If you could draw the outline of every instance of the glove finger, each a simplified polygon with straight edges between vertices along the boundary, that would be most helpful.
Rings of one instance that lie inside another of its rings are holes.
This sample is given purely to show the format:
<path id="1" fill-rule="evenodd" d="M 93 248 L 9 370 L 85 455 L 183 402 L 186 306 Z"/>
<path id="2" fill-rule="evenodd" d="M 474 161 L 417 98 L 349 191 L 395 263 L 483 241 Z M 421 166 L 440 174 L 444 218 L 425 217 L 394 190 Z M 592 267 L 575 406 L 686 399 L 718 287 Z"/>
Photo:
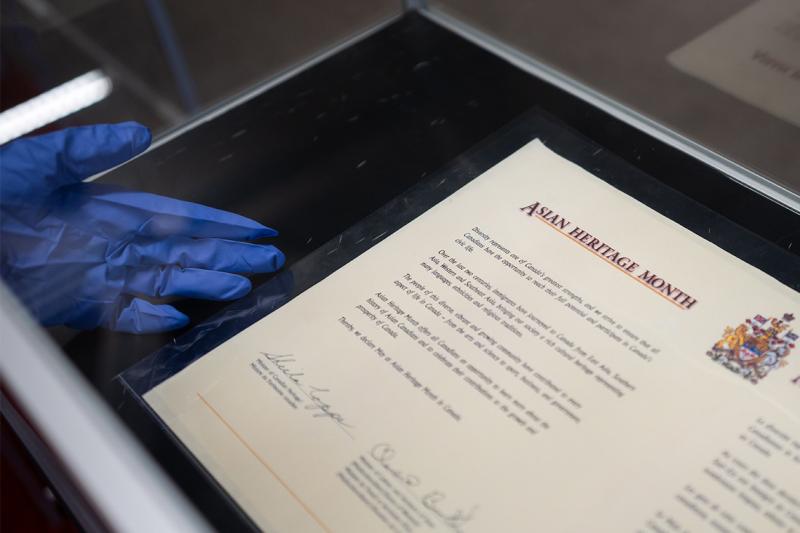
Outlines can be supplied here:
<path id="1" fill-rule="evenodd" d="M 157 240 L 153 239 L 137 240 L 121 250 L 118 257 L 108 258 L 112 262 L 134 267 L 140 265 L 178 265 L 185 267 L 198 268 L 238 273 L 262 273 L 273 272 L 282 267 L 285 261 L 285 255 L 273 245 L 261 245 L 221 239 L 193 239 L 182 237 Z"/>
<path id="2" fill-rule="evenodd" d="M 125 283 L 125 292 L 154 297 L 166 297 L 175 296 L 213 300 L 230 300 L 242 297 L 250 291 L 252 286 L 248 279 L 238 275 L 215 271 L 190 268 L 183 269 L 175 266 L 168 266 L 163 268 L 159 267 L 146 269 L 138 269 L 130 272 Z"/>
<path id="3" fill-rule="evenodd" d="M 188 317 L 171 306 L 167 305 L 156 305 L 138 298 L 133 298 L 129 300 L 125 299 L 121 300 L 121 309 L 109 321 L 108 328 L 115 331 L 138 334 L 163 332 L 181 328 L 189 323 Z"/>
<path id="4" fill-rule="evenodd" d="M 32 198 L 43 197 L 63 186 L 78 183 L 90 176 L 120 164 L 144 151 L 150 145 L 151 135 L 147 128 L 135 122 L 118 123 L 70 128 L 36 137 L 18 139 L 0 148 L 0 172 L 3 176 L 2 205 L 29 205 Z"/>
<path id="5" fill-rule="evenodd" d="M 90 190 L 92 209 L 102 212 L 112 212 L 124 218 L 119 222 L 128 228 L 136 229 L 139 235 L 160 237 L 176 235 L 205 238 L 222 238 L 240 240 L 248 240 L 277 236 L 277 231 L 246 217 L 225 211 L 190 202 L 148 193 L 124 190 L 93 183 Z"/>
<path id="6" fill-rule="evenodd" d="M 151 144 L 151 134 L 148 128 L 138 123 L 130 121 L 116 124 L 105 124 L 65 129 L 63 163 L 72 175 L 81 181 L 97 173 L 114 167 L 141 153 Z"/>

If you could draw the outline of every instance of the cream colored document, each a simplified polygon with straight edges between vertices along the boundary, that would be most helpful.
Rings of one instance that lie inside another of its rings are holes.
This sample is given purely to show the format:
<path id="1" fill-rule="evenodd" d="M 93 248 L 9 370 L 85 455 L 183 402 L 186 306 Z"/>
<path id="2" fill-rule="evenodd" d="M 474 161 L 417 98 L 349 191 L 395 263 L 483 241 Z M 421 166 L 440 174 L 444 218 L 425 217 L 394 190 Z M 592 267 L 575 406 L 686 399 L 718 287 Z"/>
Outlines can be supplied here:
<path id="1" fill-rule="evenodd" d="M 260 527 L 270 531 L 396 532 L 800 532 L 800 348 L 795 347 L 800 295 L 634 200 L 534 140 L 341 269 L 147 393 L 147 402 Z"/>
<path id="2" fill-rule="evenodd" d="M 800 127 L 800 3 L 796 0 L 760 0 L 669 55 L 667 60 L 679 69 L 712 85 L 724 92 L 734 96 L 745 102 Z"/>

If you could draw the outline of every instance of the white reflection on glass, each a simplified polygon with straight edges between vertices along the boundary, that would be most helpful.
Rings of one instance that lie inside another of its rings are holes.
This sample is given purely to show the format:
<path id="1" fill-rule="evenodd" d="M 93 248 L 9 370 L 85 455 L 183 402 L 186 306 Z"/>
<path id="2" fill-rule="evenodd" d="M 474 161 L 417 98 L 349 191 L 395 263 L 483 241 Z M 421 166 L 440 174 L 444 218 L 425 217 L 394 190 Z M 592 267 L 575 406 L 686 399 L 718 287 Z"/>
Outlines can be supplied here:
<path id="1" fill-rule="evenodd" d="M 113 84 L 110 78 L 100 68 L 86 73 L 14 107 L 0 113 L 0 145 L 94 104 L 106 98 L 113 88 Z"/>

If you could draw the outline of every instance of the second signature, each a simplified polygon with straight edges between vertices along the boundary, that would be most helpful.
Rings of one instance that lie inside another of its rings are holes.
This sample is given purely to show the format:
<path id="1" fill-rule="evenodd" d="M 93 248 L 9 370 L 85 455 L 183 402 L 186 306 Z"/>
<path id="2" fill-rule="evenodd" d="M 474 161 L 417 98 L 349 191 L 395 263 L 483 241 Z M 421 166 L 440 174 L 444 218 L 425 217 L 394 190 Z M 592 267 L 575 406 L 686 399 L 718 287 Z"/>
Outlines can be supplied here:
<path id="1" fill-rule="evenodd" d="M 472 506 L 468 511 L 459 508 L 447 507 L 447 494 L 440 490 L 430 490 L 419 496 L 412 490 L 413 494 L 418 497 L 424 507 L 430 511 L 452 530 L 458 533 L 462 532 L 464 526 L 474 518 L 478 506 Z M 388 443 L 380 443 L 372 447 L 370 454 L 390 475 L 411 489 L 421 486 L 421 480 L 417 475 L 408 473 L 396 466 L 395 459 L 397 454 L 394 448 Z"/>

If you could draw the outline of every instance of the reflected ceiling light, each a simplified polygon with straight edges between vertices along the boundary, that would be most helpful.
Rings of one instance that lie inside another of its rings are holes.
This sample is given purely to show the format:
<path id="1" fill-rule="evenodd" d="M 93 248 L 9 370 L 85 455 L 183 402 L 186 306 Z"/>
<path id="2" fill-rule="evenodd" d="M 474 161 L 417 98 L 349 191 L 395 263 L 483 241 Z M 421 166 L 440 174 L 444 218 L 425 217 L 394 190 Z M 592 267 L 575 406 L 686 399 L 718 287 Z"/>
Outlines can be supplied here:
<path id="1" fill-rule="evenodd" d="M 0 113 L 0 145 L 76 112 L 102 100 L 111 92 L 113 84 L 110 78 L 100 69 L 95 69 L 41 94 L 12 108 Z"/>

